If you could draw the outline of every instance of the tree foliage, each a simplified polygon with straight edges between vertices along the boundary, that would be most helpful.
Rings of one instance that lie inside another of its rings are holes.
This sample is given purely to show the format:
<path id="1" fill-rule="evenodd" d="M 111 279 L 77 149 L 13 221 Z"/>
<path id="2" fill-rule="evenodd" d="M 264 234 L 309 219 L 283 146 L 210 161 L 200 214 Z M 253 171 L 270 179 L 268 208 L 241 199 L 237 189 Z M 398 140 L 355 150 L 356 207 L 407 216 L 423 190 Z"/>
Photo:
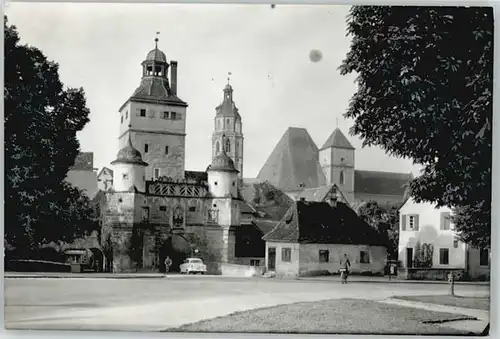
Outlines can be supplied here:
<path id="1" fill-rule="evenodd" d="M 377 202 L 373 201 L 365 202 L 358 205 L 354 208 L 358 216 L 379 232 L 385 240 L 389 257 L 391 259 L 396 259 L 398 256 L 399 228 L 399 205 L 388 207 L 379 206 Z"/>
<path id="2" fill-rule="evenodd" d="M 434 203 L 438 206 L 450 206 L 458 209 L 454 222 L 463 239 L 474 245 L 488 245 L 490 241 L 491 214 L 492 113 L 493 50 L 493 8 L 481 7 L 352 6 L 348 20 L 347 29 L 352 38 L 351 48 L 340 68 L 342 74 L 357 73 L 358 88 L 344 117 L 356 120 L 350 132 L 363 138 L 363 146 L 379 146 L 391 155 L 413 159 L 414 163 L 423 166 L 422 175 L 413 180 L 410 187 L 412 196 L 417 202 L 426 201 Z"/>
<path id="3" fill-rule="evenodd" d="M 81 130 L 89 120 L 89 111 L 87 107 L 83 90 L 71 88 L 64 89 L 58 74 L 58 64 L 48 60 L 38 48 L 21 44 L 19 36 L 15 26 L 9 26 L 4 16 L 5 84 L 4 94 L 5 98 L 5 236 L 7 241 L 16 248 L 29 252 L 36 250 L 41 244 L 53 241 L 68 241 L 96 227 L 90 201 L 82 192 L 65 181 L 68 170 L 73 164 L 79 151 L 79 143 L 76 137 L 76 132 Z"/>

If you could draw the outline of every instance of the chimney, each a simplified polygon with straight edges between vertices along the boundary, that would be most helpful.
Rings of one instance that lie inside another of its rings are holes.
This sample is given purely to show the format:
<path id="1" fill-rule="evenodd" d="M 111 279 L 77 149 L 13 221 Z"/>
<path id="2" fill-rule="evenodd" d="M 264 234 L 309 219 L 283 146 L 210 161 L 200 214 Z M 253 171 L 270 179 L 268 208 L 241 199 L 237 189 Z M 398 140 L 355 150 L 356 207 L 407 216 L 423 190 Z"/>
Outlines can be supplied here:
<path id="1" fill-rule="evenodd" d="M 170 62 L 171 70 L 171 90 L 172 94 L 176 95 L 177 93 L 177 61 L 172 61 Z"/>

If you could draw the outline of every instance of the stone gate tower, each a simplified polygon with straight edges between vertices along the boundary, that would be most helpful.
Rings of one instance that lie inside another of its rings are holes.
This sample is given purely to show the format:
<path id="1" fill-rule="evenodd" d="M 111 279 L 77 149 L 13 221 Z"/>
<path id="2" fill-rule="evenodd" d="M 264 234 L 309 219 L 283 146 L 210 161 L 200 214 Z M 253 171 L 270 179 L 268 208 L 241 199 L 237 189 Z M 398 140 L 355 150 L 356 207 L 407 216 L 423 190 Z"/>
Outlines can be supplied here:
<path id="1" fill-rule="evenodd" d="M 223 90 L 224 94 L 222 103 L 216 107 L 216 115 L 214 119 L 214 130 L 212 138 L 212 158 L 214 158 L 224 150 L 227 155 L 231 158 L 234 163 L 234 166 L 239 173 L 239 178 L 243 178 L 243 144 L 242 121 L 238 109 L 233 100 L 233 89 L 230 84 L 227 84 Z M 223 138 L 224 140 L 224 144 L 220 143 Z"/>
<path id="2" fill-rule="evenodd" d="M 187 104 L 177 96 L 177 61 L 168 62 L 164 53 L 158 49 L 158 38 L 155 38 L 155 48 L 149 52 L 142 64 L 142 78 L 139 86 L 132 95 L 119 109 L 120 117 L 119 148 L 125 147 L 129 138 L 142 155 L 144 160 L 148 164 L 145 175 L 146 180 L 156 179 L 163 176 L 178 179 L 184 179 L 185 163 L 186 112 Z M 170 68 L 170 79 L 168 76 Z"/>

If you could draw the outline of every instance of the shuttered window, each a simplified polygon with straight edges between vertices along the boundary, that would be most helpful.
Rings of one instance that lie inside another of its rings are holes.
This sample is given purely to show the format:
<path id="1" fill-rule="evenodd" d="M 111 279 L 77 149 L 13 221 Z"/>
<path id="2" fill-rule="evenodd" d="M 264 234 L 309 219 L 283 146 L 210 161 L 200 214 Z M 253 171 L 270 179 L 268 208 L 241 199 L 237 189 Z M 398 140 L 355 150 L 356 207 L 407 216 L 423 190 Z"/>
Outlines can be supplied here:
<path id="1" fill-rule="evenodd" d="M 440 223 L 440 230 L 450 230 L 450 212 L 441 212 L 440 215 L 441 218 Z"/>

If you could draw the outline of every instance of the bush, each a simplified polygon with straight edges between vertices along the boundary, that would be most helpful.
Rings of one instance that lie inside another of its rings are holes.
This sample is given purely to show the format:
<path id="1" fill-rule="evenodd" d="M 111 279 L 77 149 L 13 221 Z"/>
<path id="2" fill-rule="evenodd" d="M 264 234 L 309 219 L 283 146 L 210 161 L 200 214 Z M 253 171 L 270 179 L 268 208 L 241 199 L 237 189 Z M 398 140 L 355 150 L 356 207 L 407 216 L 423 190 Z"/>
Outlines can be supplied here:
<path id="1" fill-rule="evenodd" d="M 25 259 L 17 259 L 15 260 L 10 260 L 5 262 L 5 271 L 16 272 L 71 272 L 71 265 L 69 264 L 39 260 Z"/>

